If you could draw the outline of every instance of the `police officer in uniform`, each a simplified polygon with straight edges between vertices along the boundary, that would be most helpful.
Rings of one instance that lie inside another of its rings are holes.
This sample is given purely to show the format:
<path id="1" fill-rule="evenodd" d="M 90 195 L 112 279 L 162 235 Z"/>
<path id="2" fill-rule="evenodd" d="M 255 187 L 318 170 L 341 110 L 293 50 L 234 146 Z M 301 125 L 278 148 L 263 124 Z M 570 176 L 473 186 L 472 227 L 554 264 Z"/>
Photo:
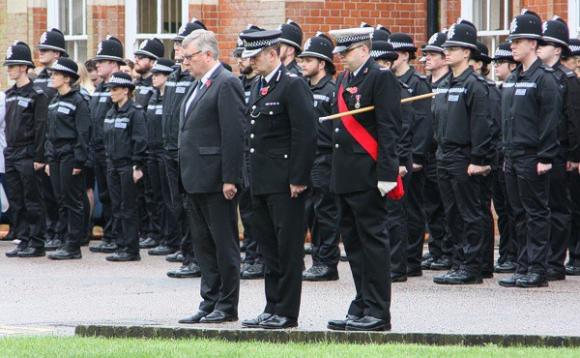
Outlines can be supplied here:
<path id="1" fill-rule="evenodd" d="M 412 102 L 413 116 L 413 123 L 412 174 L 408 180 L 409 184 L 406 188 L 406 195 L 405 204 L 407 213 L 408 231 L 408 260 L 407 277 L 422 276 L 421 261 L 425 230 L 425 216 L 423 212 L 423 189 L 425 181 L 425 161 L 432 136 L 432 123 L 430 107 L 430 100 Z M 404 33 L 393 33 L 388 39 L 399 56 L 393 64 L 392 70 L 399 79 L 408 86 L 408 90 L 412 97 L 431 92 L 425 76 L 418 73 L 409 63 L 416 58 L 416 49 L 412 37 Z"/>
<path id="2" fill-rule="evenodd" d="M 317 122 L 317 145 L 316 156 L 312 170 L 312 187 L 313 222 L 311 228 L 311 234 L 313 266 L 303 273 L 303 279 L 307 281 L 324 281 L 339 280 L 337 266 L 340 258 L 338 216 L 338 208 L 335 194 L 331 193 L 329 186 L 332 158 L 332 121 Z M 303 52 L 298 56 L 301 60 L 302 74 L 308 82 L 314 98 L 314 106 L 317 117 L 330 116 L 335 99 L 336 84 L 332 78 L 335 73 L 335 68 L 333 62 L 333 42 L 324 34 L 319 32 L 313 37 L 306 41 Z"/>
<path id="3" fill-rule="evenodd" d="M 500 144 L 497 148 L 497 165 L 495 169 L 492 173 L 492 198 L 495 211 L 497 215 L 497 223 L 500 236 L 499 245 L 499 255 L 493 272 L 502 273 L 511 273 L 515 272 L 517 251 L 516 242 L 515 225 L 513 211 L 508 201 L 505 173 L 503 169 L 504 161 L 504 157 L 503 146 Z M 505 81 L 510 74 L 515 70 L 517 64 L 513 59 L 510 44 L 506 42 L 500 44 L 494 53 L 494 62 L 496 78 L 500 81 Z M 497 89 L 502 92 L 502 84 L 499 84 Z"/>
<path id="4" fill-rule="evenodd" d="M 386 219 L 388 224 L 391 256 L 391 282 L 403 282 L 407 281 L 407 260 L 408 242 L 407 217 L 403 198 L 403 200 L 388 200 L 387 205 L 388 215 Z M 403 183 L 407 186 L 411 174 L 412 168 L 413 110 L 411 104 L 401 104 L 401 126 L 402 130 L 397 146 L 397 155 L 399 159 L 399 174 L 403 179 Z M 388 41 L 373 40 L 371 55 L 378 65 L 384 68 L 390 69 L 399 55 Z M 402 99 L 411 97 L 408 86 L 399 80 L 401 87 L 401 97 Z M 374 35 L 378 32 L 376 29 L 372 37 L 375 39 Z"/>
<path id="5" fill-rule="evenodd" d="M 242 56 L 251 58 L 251 65 L 261 78 L 253 84 L 247 111 L 250 122 L 250 150 L 251 184 L 253 211 L 252 216 L 254 229 L 261 248 L 266 267 L 265 271 L 266 305 L 264 312 L 253 319 L 242 321 L 243 327 L 283 329 L 297 326 L 300 304 L 304 250 L 303 246 L 306 226 L 305 219 L 305 192 L 310 186 L 310 175 L 315 153 L 316 139 L 315 114 L 312 95 L 305 81 L 288 71 L 280 60 L 280 30 L 272 30 L 241 34 L 245 48 Z"/>
<path id="6" fill-rule="evenodd" d="M 51 180 L 58 202 L 58 211 L 62 213 L 65 234 L 63 245 L 54 253 L 47 257 L 54 260 L 81 259 L 80 247 L 82 238 L 85 233 L 83 225 L 84 207 L 83 198 L 86 194 L 85 175 L 85 169 L 88 163 L 90 131 L 90 121 L 88 99 L 74 84 L 79 79 L 77 63 L 68 58 L 60 58 L 51 67 L 52 74 L 50 86 L 57 91 L 49 106 L 46 139 L 46 150 L 47 164 L 45 170 Z"/>
<path id="7" fill-rule="evenodd" d="M 4 65 L 7 69 L 8 78 L 16 83 L 5 92 L 6 98 L 5 132 L 7 145 L 4 152 L 6 170 L 5 177 L 5 186 L 13 217 L 12 225 L 15 229 L 15 236 L 21 241 L 16 248 L 5 253 L 7 257 L 36 257 L 45 255 L 43 229 L 44 231 L 44 220 L 39 183 L 36 179 L 36 171 L 44 169 L 44 143 L 48 100 L 43 91 L 35 86 L 28 76 L 28 70 L 34 67 L 30 49 L 25 42 L 17 42 L 7 49 Z"/>
<path id="8" fill-rule="evenodd" d="M 111 99 L 113 105 L 107 113 L 104 121 L 103 140 L 107 162 L 107 183 L 111 198 L 112 210 L 119 228 L 117 239 L 117 250 L 113 255 L 105 257 L 108 262 L 140 261 L 138 233 L 137 183 L 143 176 L 142 170 L 147 148 L 145 114 L 143 108 L 131 99 L 134 86 L 131 76 L 122 72 L 115 72 L 106 85 L 110 89 Z"/>
<path id="9" fill-rule="evenodd" d="M 445 213 L 441 197 L 437 175 L 437 162 L 436 158 L 437 142 L 433 131 L 424 166 L 425 179 L 424 190 L 424 212 L 429 231 L 428 253 L 421 263 L 422 269 L 437 270 L 449 270 L 451 266 L 451 258 L 452 252 L 450 238 L 446 225 Z M 432 35 L 426 45 L 422 50 L 423 55 L 426 59 L 425 68 L 430 73 L 427 79 L 432 91 L 436 93 L 446 93 L 451 73 L 445 59 L 443 44 L 447 39 L 446 32 L 439 32 Z M 437 129 L 437 106 L 446 105 L 445 95 L 437 95 L 432 100 L 431 109 L 433 120 L 432 127 Z"/>
<path id="10" fill-rule="evenodd" d="M 552 162 L 552 169 L 549 174 L 550 178 L 550 194 L 549 203 L 551 215 L 550 247 L 547 276 L 548 281 L 564 280 L 566 275 L 565 264 L 566 254 L 571 231 L 571 207 L 569 185 L 569 172 L 577 172 L 580 159 L 580 91 L 580 84 L 575 73 L 561 63 L 562 56 L 571 54 L 568 46 L 569 36 L 568 25 L 560 18 L 556 16 L 551 20 L 544 22 L 542 40 L 537 53 L 542 62 L 553 69 L 560 85 L 563 104 L 558 127 L 558 139 L 560 146 L 559 152 Z"/>
<path id="11" fill-rule="evenodd" d="M 252 208 L 250 184 L 251 179 L 249 175 L 250 170 L 249 122 L 246 117 L 244 120 L 244 131 L 246 132 L 244 150 L 244 186 L 239 196 L 239 207 L 240 215 L 244 229 L 243 251 L 245 251 L 245 255 L 243 260 L 240 274 L 242 279 L 255 279 L 264 277 L 264 265 L 261 253 L 254 233 L 252 229 Z M 237 59 L 240 72 L 240 78 L 244 91 L 244 97 L 246 106 L 250 97 L 252 84 L 258 78 L 258 74 L 254 70 L 250 64 L 250 59 L 242 57 L 244 47 L 243 40 L 238 37 L 238 43 L 233 55 Z M 240 33 L 250 33 L 264 30 L 254 25 L 247 25 L 249 26 Z"/>
<path id="12" fill-rule="evenodd" d="M 351 303 L 345 319 L 328 321 L 328 328 L 335 330 L 358 330 L 362 331 L 391 330 L 390 308 L 391 294 L 389 237 L 386 219 L 388 214 L 386 194 L 390 192 L 399 190 L 397 180 L 399 169 L 397 146 L 401 131 L 400 94 L 400 85 L 395 75 L 389 69 L 381 69 L 370 57 L 372 28 L 354 28 L 329 32 L 336 40 L 335 51 L 348 69 L 340 75 L 337 82 L 337 113 L 373 105 L 375 110 L 350 117 L 346 116 L 334 122 L 331 190 L 339 195 L 340 229 L 356 288 L 356 295 Z"/>
<path id="13" fill-rule="evenodd" d="M 57 91 L 50 86 L 50 78 L 49 69 L 60 57 L 68 57 L 66 50 L 64 35 L 60 30 L 54 28 L 41 34 L 40 42 L 37 46 L 39 53 L 39 61 L 44 67 L 34 80 L 34 84 L 46 93 L 49 103 L 55 95 Z M 55 250 L 61 246 L 65 228 L 64 223 L 59 223 L 59 212 L 53 208 L 58 207 L 57 200 L 55 196 L 50 178 L 46 174 L 44 170 L 36 172 L 41 181 L 41 192 L 46 222 L 45 235 L 45 246 L 46 250 Z"/>
<path id="14" fill-rule="evenodd" d="M 509 38 L 513 56 L 520 64 L 504 83 L 502 90 L 502 131 L 504 147 L 506 180 L 509 201 L 514 211 L 518 249 L 517 265 L 516 272 L 510 277 L 499 281 L 500 285 L 506 287 L 536 287 L 547 286 L 547 267 L 550 242 L 550 210 L 549 206 L 550 178 L 549 172 L 552 168 L 552 163 L 560 151 L 558 141 L 558 126 L 561 120 L 562 100 L 559 85 L 552 68 L 545 66 L 537 56 L 536 51 L 542 35 L 542 21 L 536 14 L 525 12 L 512 20 Z"/>
<path id="15" fill-rule="evenodd" d="M 570 182 L 569 184 L 571 196 L 572 224 L 571 234 L 569 244 L 569 258 L 566 264 L 566 274 L 569 275 L 576 276 L 580 275 L 580 240 L 578 240 L 580 233 L 580 176 L 578 172 L 572 171 L 570 174 Z M 580 72 L 580 68 L 578 65 L 580 62 L 580 39 L 572 38 L 569 41 L 570 54 L 564 64 L 579 76 Z"/>
<path id="16" fill-rule="evenodd" d="M 165 175 L 162 158 L 163 151 L 162 128 L 163 100 L 168 76 L 174 71 L 174 62 L 168 59 L 163 58 L 159 58 L 151 69 L 152 75 L 152 83 L 154 90 L 146 109 L 147 148 L 146 175 L 148 184 L 150 188 L 148 193 L 151 207 L 150 208 L 151 218 L 155 219 L 159 226 L 159 236 L 157 239 L 151 238 L 145 239 L 149 242 L 140 242 L 140 248 L 147 248 L 157 246 L 160 240 L 167 240 L 170 230 L 168 226 L 167 213 L 167 209 L 163 203 L 163 192 L 169 189 L 163 185 L 161 177 Z"/>
<path id="17" fill-rule="evenodd" d="M 448 63 L 452 72 L 447 93 L 441 95 L 446 97 L 447 102 L 438 109 L 438 127 L 436 131 L 438 147 L 437 152 L 439 183 L 449 229 L 453 246 L 452 268 L 446 274 L 434 277 L 434 282 L 440 284 L 473 284 L 482 283 L 482 264 L 481 259 L 485 214 L 482 208 L 481 199 L 482 187 L 486 182 L 483 178 L 491 172 L 492 149 L 492 120 L 488 105 L 489 89 L 484 78 L 476 74 L 469 65 L 469 59 L 478 49 L 476 42 L 476 29 L 468 24 L 454 24 L 447 34 L 447 40 L 443 45 Z"/>
<path id="18" fill-rule="evenodd" d="M 300 76 L 302 76 L 301 67 L 297 64 L 296 57 L 303 51 L 301 46 L 303 39 L 303 33 L 301 28 L 297 23 L 290 19 L 288 19 L 287 23 L 280 25 L 279 29 L 281 32 L 280 43 L 280 58 L 283 64 L 290 73 Z"/>
<path id="19" fill-rule="evenodd" d="M 106 84 L 110 79 L 112 74 L 120 70 L 120 66 L 124 64 L 123 55 L 123 46 L 119 40 L 114 37 L 109 36 L 99 44 L 96 55 L 94 59 L 99 77 L 103 78 L 103 82 L 98 85 L 95 90 L 89 103 L 90 114 L 91 118 L 91 134 L 90 145 L 94 164 L 95 178 L 96 178 L 100 201 L 102 205 L 103 211 L 102 219 L 103 223 L 103 236 L 100 244 L 89 248 L 91 252 L 106 253 L 112 253 L 116 251 L 116 224 L 112 213 L 110 193 L 108 189 L 107 174 L 107 163 L 103 138 L 103 134 L 104 120 L 107 113 L 112 106 L 109 88 Z"/>
<path id="20" fill-rule="evenodd" d="M 207 28 L 201 21 L 194 18 L 191 22 L 183 25 L 173 40 L 176 60 L 179 65 L 167 80 L 163 103 L 164 109 L 162 118 L 163 140 L 163 159 L 165 175 L 162 179 L 166 182 L 161 184 L 168 188 L 168 195 L 164 195 L 163 200 L 165 205 L 168 209 L 168 227 L 172 229 L 166 240 L 157 247 L 148 251 L 149 255 L 168 255 L 167 260 L 176 261 L 182 256 L 182 265 L 176 269 L 168 271 L 167 275 L 172 278 L 188 278 L 201 276 L 201 272 L 195 258 L 188 226 L 184 214 L 184 202 L 179 187 L 178 146 L 179 122 L 179 108 L 189 88 L 194 81 L 188 71 L 183 65 L 183 49 L 181 45 L 184 38 L 195 30 Z"/>

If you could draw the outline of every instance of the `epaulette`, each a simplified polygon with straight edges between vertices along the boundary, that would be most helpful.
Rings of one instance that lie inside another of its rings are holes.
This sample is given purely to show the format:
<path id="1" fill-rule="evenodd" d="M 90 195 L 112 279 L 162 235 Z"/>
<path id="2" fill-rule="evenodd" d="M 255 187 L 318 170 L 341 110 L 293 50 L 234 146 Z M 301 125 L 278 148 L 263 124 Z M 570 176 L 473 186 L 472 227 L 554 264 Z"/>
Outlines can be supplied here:
<path id="1" fill-rule="evenodd" d="M 409 89 L 409 86 L 404 82 L 399 80 L 399 82 L 404 89 Z"/>
<path id="2" fill-rule="evenodd" d="M 423 80 L 427 80 L 427 76 L 415 71 L 413 74 Z"/>
<path id="3" fill-rule="evenodd" d="M 382 71 L 390 71 L 390 69 L 386 67 L 380 67 L 379 70 Z"/>
<path id="4" fill-rule="evenodd" d="M 287 72 L 286 74 L 290 77 L 297 77 L 299 76 L 293 73 Z"/>
<path id="5" fill-rule="evenodd" d="M 475 73 L 473 73 L 476 78 L 480 81 L 486 83 L 487 83 L 487 79 L 481 75 L 474 72 Z"/>
<path id="6" fill-rule="evenodd" d="M 489 84 L 491 86 L 496 86 L 496 82 L 490 79 L 488 79 L 486 80 L 487 84 Z"/>
<path id="7" fill-rule="evenodd" d="M 565 77 L 572 78 L 576 78 L 576 76 L 575 72 L 571 70 L 567 67 L 562 64 L 559 64 L 559 69 L 567 76 Z"/>
<path id="8" fill-rule="evenodd" d="M 35 86 L 33 86 L 33 90 L 38 94 L 44 94 L 44 91 L 42 89 Z"/>
<path id="9" fill-rule="evenodd" d="M 134 108 L 139 109 L 143 109 L 143 106 L 137 103 L 133 103 Z"/>
<path id="10" fill-rule="evenodd" d="M 554 73 L 553 72 L 555 71 L 552 67 L 545 65 L 541 65 L 540 67 L 547 71 L 548 72 Z"/>

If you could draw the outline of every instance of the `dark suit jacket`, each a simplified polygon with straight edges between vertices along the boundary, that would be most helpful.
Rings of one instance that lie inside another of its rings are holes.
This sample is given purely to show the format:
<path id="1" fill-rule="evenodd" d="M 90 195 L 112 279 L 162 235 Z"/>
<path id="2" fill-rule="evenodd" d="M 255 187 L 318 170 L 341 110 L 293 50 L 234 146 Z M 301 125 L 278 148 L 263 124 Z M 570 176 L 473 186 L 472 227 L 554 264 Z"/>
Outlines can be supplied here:
<path id="1" fill-rule="evenodd" d="M 180 174 L 183 187 L 187 193 L 206 193 L 221 192 L 223 183 L 229 183 L 240 184 L 242 179 L 243 149 L 243 135 L 242 122 L 244 118 L 244 93 L 238 78 L 220 66 L 214 72 L 207 83 L 198 91 L 186 114 L 185 110 L 187 102 L 194 90 L 195 86 L 191 87 L 187 95 L 182 102 L 180 111 L 179 152 Z"/>
<path id="2" fill-rule="evenodd" d="M 378 141 L 378 158 L 376 163 L 372 158 L 355 140 L 346 130 L 341 120 L 333 120 L 334 127 L 333 138 L 334 143 L 331 182 L 331 190 L 336 193 L 349 193 L 376 189 L 378 181 L 396 182 L 399 163 L 397 153 L 397 146 L 401 133 L 401 88 L 399 82 L 391 71 L 382 69 L 370 58 L 353 79 L 349 83 L 347 73 L 340 74 L 337 86 L 343 85 L 344 91 L 342 95 L 349 110 L 357 109 L 357 101 L 361 108 L 373 105 L 376 110 L 355 115 L 356 120 Z M 338 112 L 336 104 L 333 111 Z M 351 87 L 351 92 L 346 90 Z"/>

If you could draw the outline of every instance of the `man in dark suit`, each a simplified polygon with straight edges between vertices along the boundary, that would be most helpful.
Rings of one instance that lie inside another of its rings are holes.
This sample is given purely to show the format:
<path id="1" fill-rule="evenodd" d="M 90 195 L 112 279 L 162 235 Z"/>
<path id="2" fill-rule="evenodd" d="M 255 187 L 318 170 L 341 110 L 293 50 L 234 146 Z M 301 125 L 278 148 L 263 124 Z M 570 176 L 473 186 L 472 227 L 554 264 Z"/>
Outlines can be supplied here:
<path id="1" fill-rule="evenodd" d="M 397 183 L 399 168 L 397 146 L 401 131 L 401 120 L 400 103 L 401 91 L 399 82 L 390 70 L 380 68 L 370 56 L 371 45 L 370 40 L 373 27 L 329 31 L 336 39 L 336 46 L 334 50 L 345 65 L 346 71 L 338 77 L 337 106 L 336 111 L 342 112 L 374 105 L 373 111 L 353 116 L 345 116 L 334 122 L 333 142 L 334 146 L 330 189 L 338 194 L 341 217 L 340 226 L 342 237 L 353 275 L 357 293 L 350 305 L 346 319 L 328 321 L 328 329 L 337 330 L 374 331 L 391 329 L 390 317 L 391 283 L 390 272 L 390 247 L 387 224 L 387 200 L 383 196 L 392 191 L 401 193 Z"/>
<path id="2" fill-rule="evenodd" d="M 261 76 L 252 87 L 247 112 L 250 122 L 250 147 L 251 185 L 253 212 L 252 218 L 255 233 L 261 247 L 265 265 L 266 306 L 263 313 L 253 319 L 241 322 L 244 327 L 274 329 L 282 329 L 296 326 L 300 305 L 305 228 L 305 192 L 310 185 L 310 174 L 314 159 L 316 144 L 316 132 L 312 93 L 303 79 L 287 71 L 280 61 L 280 30 L 272 30 L 241 34 L 244 46 L 242 57 L 251 58 L 251 66 Z"/>
<path id="3" fill-rule="evenodd" d="M 196 81 L 181 104 L 179 140 L 178 144 L 181 181 L 189 202 L 187 218 L 192 232 L 192 242 L 202 272 L 201 295 L 203 299 L 198 312 L 179 321 L 181 323 L 221 323 L 227 321 L 236 321 L 238 316 L 237 308 L 239 299 L 240 259 L 236 204 L 236 194 L 242 178 L 243 150 L 243 135 L 242 122 L 244 115 L 243 90 L 239 81 L 234 75 L 224 69 L 218 60 L 219 51 L 214 32 L 204 30 L 196 30 L 186 37 L 183 43 L 184 63 Z"/>

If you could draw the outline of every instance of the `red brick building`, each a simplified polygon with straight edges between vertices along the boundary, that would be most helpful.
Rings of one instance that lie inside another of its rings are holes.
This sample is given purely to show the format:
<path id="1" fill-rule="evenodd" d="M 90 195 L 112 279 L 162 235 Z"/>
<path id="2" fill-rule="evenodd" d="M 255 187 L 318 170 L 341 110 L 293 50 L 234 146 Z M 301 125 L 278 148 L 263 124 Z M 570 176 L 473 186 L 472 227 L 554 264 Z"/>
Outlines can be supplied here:
<path id="1" fill-rule="evenodd" d="M 43 31 L 51 27 L 57 27 L 65 32 L 69 51 L 76 60 L 84 60 L 94 55 L 98 42 L 108 35 L 117 36 L 125 45 L 127 57 L 132 57 L 132 53 L 139 40 L 155 36 L 164 39 L 169 46 L 172 36 L 183 22 L 193 17 L 203 20 L 209 29 L 217 32 L 222 52 L 220 58 L 225 61 L 231 61 L 230 55 L 235 43 L 237 33 L 251 23 L 267 28 L 274 28 L 290 18 L 302 25 L 306 37 L 311 36 L 318 30 L 325 31 L 336 28 L 358 26 L 362 21 L 372 24 L 382 24 L 394 32 L 403 31 L 413 35 L 418 46 L 422 45 L 433 31 L 449 26 L 460 16 L 473 21 L 479 29 L 481 38 L 492 47 L 507 34 L 511 18 L 525 7 L 535 11 L 545 19 L 557 14 L 568 21 L 572 36 L 578 36 L 580 25 L 580 0 L 382 0 L 187 0 L 0 0 L 0 48 L 4 49 L 15 40 L 22 40 L 35 45 Z M 6 76 L 2 74 L 2 84 L 6 85 Z"/>

